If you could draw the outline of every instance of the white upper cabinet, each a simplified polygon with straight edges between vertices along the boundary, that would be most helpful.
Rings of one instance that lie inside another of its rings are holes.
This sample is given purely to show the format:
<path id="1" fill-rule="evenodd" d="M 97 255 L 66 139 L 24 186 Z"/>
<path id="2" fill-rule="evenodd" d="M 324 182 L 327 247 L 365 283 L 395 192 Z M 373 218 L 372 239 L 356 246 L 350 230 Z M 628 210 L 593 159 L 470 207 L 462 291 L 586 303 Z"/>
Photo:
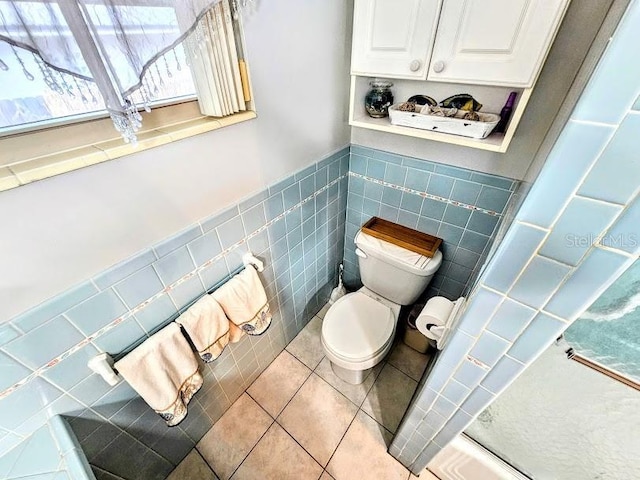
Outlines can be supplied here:
<path id="1" fill-rule="evenodd" d="M 354 10 L 354 25 L 351 70 L 353 75 L 378 76 L 425 80 L 442 0 L 356 0 Z"/>
<path id="2" fill-rule="evenodd" d="M 427 78 L 436 81 L 528 87 L 534 84 L 567 6 L 569 0 L 444 0 L 438 24 L 436 37 Z"/>

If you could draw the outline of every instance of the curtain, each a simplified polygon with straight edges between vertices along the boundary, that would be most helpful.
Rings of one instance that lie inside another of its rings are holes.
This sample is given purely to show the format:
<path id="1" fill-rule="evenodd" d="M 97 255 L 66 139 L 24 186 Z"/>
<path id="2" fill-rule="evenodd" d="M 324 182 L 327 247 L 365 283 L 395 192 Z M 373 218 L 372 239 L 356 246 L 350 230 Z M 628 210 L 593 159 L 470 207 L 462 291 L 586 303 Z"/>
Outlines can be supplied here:
<path id="1" fill-rule="evenodd" d="M 192 72 L 202 114 L 213 116 L 226 116 L 246 109 L 240 70 L 241 61 L 238 57 L 230 8 L 227 0 L 223 0 L 208 11 L 203 17 L 198 25 L 194 37 L 187 40 L 185 52 L 191 64 Z"/>
<path id="2" fill-rule="evenodd" d="M 152 0 L 0 0 L 0 40 L 8 43 L 28 79 L 40 74 L 49 87 L 61 93 L 72 93 L 72 82 L 92 82 L 101 94 L 116 128 L 127 142 L 136 140 L 135 132 L 141 127 L 140 107 L 147 110 L 150 93 L 165 76 L 171 76 L 171 68 L 182 68 L 174 49 L 182 44 L 189 60 L 202 110 L 205 115 L 223 116 L 245 109 L 235 31 L 233 18 L 237 18 L 238 11 L 248 0 Z M 38 61 L 39 72 L 28 71 L 20 57 L 32 53 Z M 9 67 L 0 57 L 0 71 Z M 135 92 L 139 101 L 137 106 L 132 96 Z"/>

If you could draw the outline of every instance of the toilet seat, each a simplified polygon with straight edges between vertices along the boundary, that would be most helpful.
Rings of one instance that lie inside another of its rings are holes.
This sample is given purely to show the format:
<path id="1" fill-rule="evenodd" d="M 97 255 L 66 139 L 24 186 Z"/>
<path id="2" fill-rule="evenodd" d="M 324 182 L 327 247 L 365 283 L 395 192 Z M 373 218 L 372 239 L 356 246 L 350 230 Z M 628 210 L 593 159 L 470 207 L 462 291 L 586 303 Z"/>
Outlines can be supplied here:
<path id="1" fill-rule="evenodd" d="M 359 363 L 373 358 L 388 348 L 392 341 L 396 323 L 393 311 L 386 305 L 359 291 L 347 295 L 336 302 L 327 313 L 324 319 L 322 327 L 322 341 L 326 349 L 345 363 Z"/>

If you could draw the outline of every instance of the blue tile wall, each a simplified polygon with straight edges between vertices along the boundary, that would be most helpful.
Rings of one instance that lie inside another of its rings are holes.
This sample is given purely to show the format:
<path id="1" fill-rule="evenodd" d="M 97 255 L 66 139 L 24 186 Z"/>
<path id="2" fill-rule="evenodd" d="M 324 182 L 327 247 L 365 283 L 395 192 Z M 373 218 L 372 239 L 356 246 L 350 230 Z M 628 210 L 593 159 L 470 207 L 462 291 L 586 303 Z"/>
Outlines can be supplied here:
<path id="1" fill-rule="evenodd" d="M 638 97 L 640 81 L 636 65 L 629 70 L 627 55 L 638 45 L 640 26 L 640 2 L 631 2 L 627 12 L 535 183 L 524 200 L 486 268 L 473 285 L 465 309 L 452 327 L 453 333 L 428 374 L 421 382 L 389 451 L 415 474 L 419 474 L 435 455 L 521 374 L 610 285 L 637 259 L 640 179 L 637 157 L 637 133 L 640 129 L 640 113 L 632 108 Z M 487 179 L 474 203 L 484 209 L 496 209 L 503 205 L 508 187 L 497 193 Z M 469 233 L 483 234 L 469 219 L 459 246 L 479 254 L 463 237 Z M 472 199 L 476 192 L 461 193 L 454 186 L 452 195 L 459 199 Z M 469 266 L 475 258 L 458 257 L 457 252 L 452 261 Z M 461 407 L 443 409 L 439 399 L 444 397 Z M 428 419 L 434 416 L 444 417 L 434 424 Z M 607 109 L 600 108 L 606 96 Z M 351 231 L 348 211 L 347 232 Z"/>
<path id="2" fill-rule="evenodd" d="M 578 192 L 579 194 L 613 203 L 622 204 L 627 204 L 637 190 L 637 179 L 640 174 L 640 165 L 633 150 L 637 145 L 637 133 L 640 129 L 640 115 L 634 112 L 626 116 L 611 140 L 589 173 Z M 608 191 L 605 186 L 614 182 L 618 185 L 615 191 Z"/>
<path id="3" fill-rule="evenodd" d="M 554 175 L 552 169 L 547 169 L 541 172 L 538 183 L 534 184 L 529 194 L 530 200 L 527 205 L 523 205 L 519 213 L 523 221 L 544 227 L 549 227 L 561 211 L 564 202 L 578 186 L 588 168 L 595 160 L 609 140 L 614 130 L 613 126 L 608 125 L 579 123 L 573 120 L 567 123 L 545 163 L 562 169 L 563 175 Z M 544 186 L 552 182 L 555 188 L 549 189 Z"/>
<path id="4" fill-rule="evenodd" d="M 640 40 L 638 29 L 640 22 L 640 9 L 637 4 L 630 6 L 626 13 L 610 43 L 605 54 L 600 61 L 575 110 L 573 117 L 580 120 L 618 125 L 621 121 L 638 96 L 638 78 L 640 78 L 640 64 L 627 65 L 627 59 L 635 53 Z M 604 101 L 607 105 L 606 109 L 601 108 Z"/>
<path id="5" fill-rule="evenodd" d="M 61 455 L 54 440 L 52 431 L 47 424 L 39 429 L 19 448 L 14 449 L 7 455 L 0 460 L 0 478 L 19 478 L 40 475 L 44 478 L 54 478 L 54 474 L 59 471 L 61 459 Z"/>
<path id="6" fill-rule="evenodd" d="M 348 180 L 349 150 L 345 148 L 236 204 L 193 225 L 99 274 L 83 284 L 4 324 L 0 330 L 0 452 L 18 453 L 40 439 L 41 430 L 49 435 L 47 421 L 55 415 L 65 415 L 97 478 L 164 478 L 234 401 L 298 333 L 326 301 L 336 281 L 337 267 L 343 257 Z M 87 361 L 100 351 L 117 355 L 134 347 L 173 319 L 199 296 L 229 279 L 242 265 L 241 256 L 250 250 L 267 264 L 261 276 L 274 315 L 271 327 L 261 337 L 247 337 L 228 347 L 216 362 L 202 367 L 206 383 L 190 405 L 187 420 L 170 430 L 124 381 L 112 388 L 87 368 Z M 71 456 L 60 478 L 81 467 L 82 461 Z M 43 454 L 30 474 L 43 473 L 38 465 L 47 463 L 49 450 L 43 447 Z M 14 457 L 0 457 L 0 475 L 13 475 L 13 470 L 2 470 Z M 15 472 L 23 476 L 24 461 Z M 51 473 L 64 463 L 58 461 Z M 54 454 L 64 457 L 65 451 Z"/>
<path id="7" fill-rule="evenodd" d="M 476 173 L 469 170 L 446 166 L 358 146 L 352 146 L 351 155 L 345 238 L 345 282 L 353 289 L 361 285 L 354 241 L 358 229 L 373 215 L 443 238 L 444 262 L 433 281 L 427 296 L 442 295 L 451 299 L 459 297 L 468 287 L 473 274 L 479 269 L 491 246 L 492 240 L 511 196 L 518 182 L 501 177 Z"/>

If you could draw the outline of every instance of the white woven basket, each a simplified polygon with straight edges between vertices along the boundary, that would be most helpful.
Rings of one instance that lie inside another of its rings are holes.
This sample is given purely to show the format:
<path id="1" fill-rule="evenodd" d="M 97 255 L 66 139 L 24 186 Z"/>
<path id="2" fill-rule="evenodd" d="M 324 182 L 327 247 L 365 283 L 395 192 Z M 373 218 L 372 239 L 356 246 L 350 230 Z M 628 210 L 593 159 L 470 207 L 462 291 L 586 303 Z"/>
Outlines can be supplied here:
<path id="1" fill-rule="evenodd" d="M 492 131 L 498 123 L 500 119 L 500 115 L 489 113 L 478 113 L 481 121 L 472 121 L 461 118 L 466 112 L 462 111 L 458 111 L 455 117 L 443 117 L 413 112 L 400 111 L 397 104 L 389 107 L 389 112 L 391 124 L 395 125 L 415 128 L 437 132 L 445 133 L 480 139 L 486 138 Z"/>

